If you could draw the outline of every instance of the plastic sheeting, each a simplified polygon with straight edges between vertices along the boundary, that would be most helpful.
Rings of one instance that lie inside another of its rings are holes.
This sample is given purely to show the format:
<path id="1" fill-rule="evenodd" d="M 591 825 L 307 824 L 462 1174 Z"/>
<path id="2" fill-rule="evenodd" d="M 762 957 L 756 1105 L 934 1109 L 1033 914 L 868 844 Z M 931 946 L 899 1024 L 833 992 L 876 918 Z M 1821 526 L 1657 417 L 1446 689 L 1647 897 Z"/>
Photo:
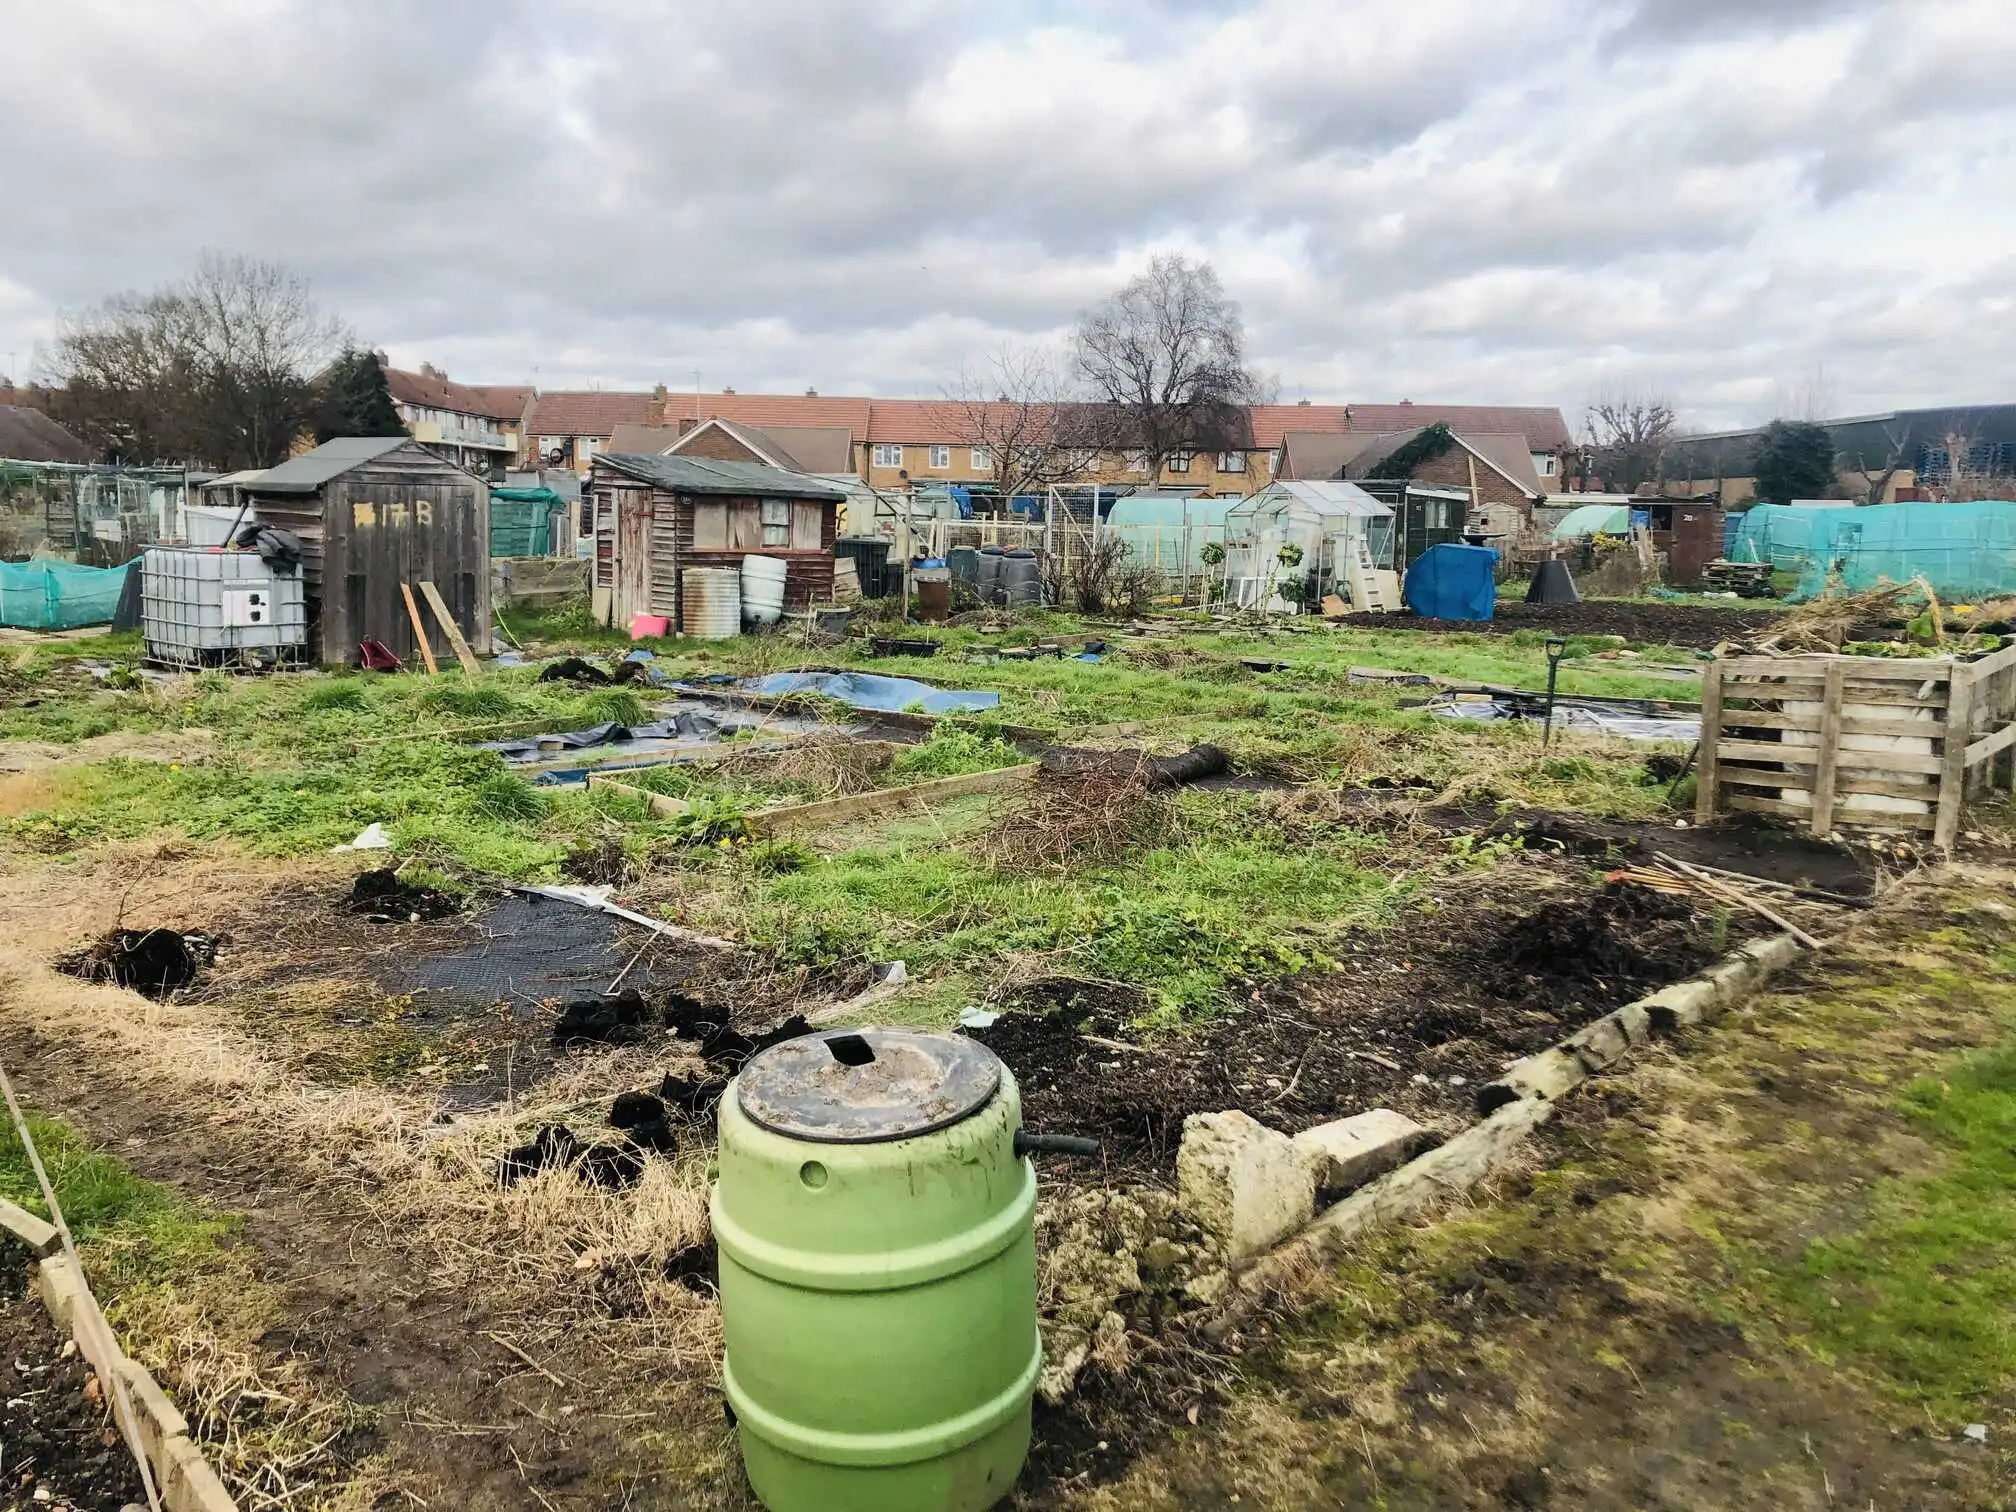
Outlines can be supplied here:
<path id="1" fill-rule="evenodd" d="M 587 749 L 610 744 L 655 741 L 710 741 L 718 739 L 725 730 L 750 727 L 748 721 L 720 720 L 692 711 L 683 711 L 653 722 L 630 725 L 607 723 L 579 730 L 541 734 L 509 740 L 476 743 L 475 749 L 496 751 L 509 759 L 525 759 L 572 750 Z"/>
<path id="2" fill-rule="evenodd" d="M 945 690 L 917 680 L 857 672 L 785 672 L 747 681 L 742 685 L 746 691 L 773 696 L 806 693 L 832 698 L 861 709 L 900 712 L 920 708 L 929 715 L 997 709 L 1002 699 L 999 691 Z"/>
<path id="3" fill-rule="evenodd" d="M 129 566 L 97 568 L 50 561 L 34 561 L 23 563 L 0 563 L 0 625 L 15 628 L 49 630 L 111 624 L 129 576 Z"/>
<path id="4" fill-rule="evenodd" d="M 1801 580 L 1791 597 L 1797 602 L 1819 596 L 1831 582 L 1850 592 L 1875 588 L 1885 581 L 1902 586 L 1922 575 L 1944 599 L 1964 599 L 2016 594 L 2016 501 L 1946 502 L 1812 508 L 1758 504 L 1745 512 L 1729 553 L 1732 560 L 1770 563 L 1774 570 L 1799 572 Z"/>
<path id="5" fill-rule="evenodd" d="M 1571 729 L 1634 740 L 1691 743 L 1700 739 L 1700 721 L 1697 717 L 1632 715 L 1596 706 L 1557 702 L 1553 722 L 1556 729 Z M 1450 700 L 1430 704 L 1431 712 L 1447 717 L 1478 721 L 1521 719 L 1540 722 L 1521 706 L 1494 700 Z"/>
<path id="6" fill-rule="evenodd" d="M 1444 543 L 1430 547 L 1408 568 L 1402 598 L 1411 611 L 1426 618 L 1467 621 L 1491 621 L 1495 607 L 1495 569 L 1499 554 L 1492 548 Z"/>
<path id="7" fill-rule="evenodd" d="M 490 492 L 490 557 L 545 557 L 551 553 L 551 527 L 553 519 L 567 510 L 566 501 L 554 490 L 542 486 L 529 488 L 493 488 Z"/>

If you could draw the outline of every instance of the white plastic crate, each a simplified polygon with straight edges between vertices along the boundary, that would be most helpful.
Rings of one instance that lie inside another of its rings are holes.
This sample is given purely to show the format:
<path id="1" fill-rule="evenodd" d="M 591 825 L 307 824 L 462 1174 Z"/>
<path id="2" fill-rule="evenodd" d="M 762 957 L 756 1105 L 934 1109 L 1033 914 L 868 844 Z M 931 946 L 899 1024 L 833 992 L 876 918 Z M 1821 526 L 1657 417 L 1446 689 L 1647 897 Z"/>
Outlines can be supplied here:
<path id="1" fill-rule="evenodd" d="M 142 628 L 149 659 L 172 666 L 212 666 L 238 664 L 269 664 L 298 659 L 307 638 L 305 592 L 301 575 L 275 572 L 256 552 L 184 547 L 151 547 L 145 552 L 142 567 Z"/>

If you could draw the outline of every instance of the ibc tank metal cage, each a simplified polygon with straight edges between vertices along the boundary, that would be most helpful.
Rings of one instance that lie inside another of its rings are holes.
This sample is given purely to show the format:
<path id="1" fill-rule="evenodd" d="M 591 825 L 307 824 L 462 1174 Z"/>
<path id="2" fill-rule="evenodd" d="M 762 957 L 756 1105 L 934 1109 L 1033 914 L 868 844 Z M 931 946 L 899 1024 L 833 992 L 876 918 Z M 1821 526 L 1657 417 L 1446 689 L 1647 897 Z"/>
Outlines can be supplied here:
<path id="1" fill-rule="evenodd" d="M 301 574 L 278 572 L 255 552 L 203 548 L 151 547 L 142 561 L 142 627 L 148 661 L 168 668 L 265 670 L 301 664 L 306 660 L 307 625 L 305 591 Z"/>

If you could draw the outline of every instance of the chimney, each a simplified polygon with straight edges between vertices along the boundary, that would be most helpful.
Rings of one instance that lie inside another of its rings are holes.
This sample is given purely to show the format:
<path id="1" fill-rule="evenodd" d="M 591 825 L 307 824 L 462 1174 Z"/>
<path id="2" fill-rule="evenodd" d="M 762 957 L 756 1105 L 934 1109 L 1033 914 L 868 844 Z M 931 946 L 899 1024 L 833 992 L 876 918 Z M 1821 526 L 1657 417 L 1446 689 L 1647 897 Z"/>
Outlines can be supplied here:
<path id="1" fill-rule="evenodd" d="M 662 382 L 655 386 L 647 406 L 645 421 L 647 425 L 662 427 L 666 422 L 666 411 L 668 390 Z"/>
<path id="2" fill-rule="evenodd" d="M 420 367 L 420 374 L 423 378 L 427 378 L 445 382 L 448 376 L 429 362 L 423 361 Z"/>
<path id="3" fill-rule="evenodd" d="M 1410 399 L 1402 399 L 1399 404 L 1404 407 L 1411 407 L 1414 402 Z"/>
<path id="4" fill-rule="evenodd" d="M 817 396 L 817 389 L 809 386 L 805 392 L 805 397 L 811 398 Z"/>
<path id="5" fill-rule="evenodd" d="M 1306 397 L 1297 400 L 1298 407 L 1311 407 L 1311 401 Z"/>
<path id="6" fill-rule="evenodd" d="M 725 395 L 735 395 L 737 391 L 733 386 L 724 386 L 722 393 Z"/>

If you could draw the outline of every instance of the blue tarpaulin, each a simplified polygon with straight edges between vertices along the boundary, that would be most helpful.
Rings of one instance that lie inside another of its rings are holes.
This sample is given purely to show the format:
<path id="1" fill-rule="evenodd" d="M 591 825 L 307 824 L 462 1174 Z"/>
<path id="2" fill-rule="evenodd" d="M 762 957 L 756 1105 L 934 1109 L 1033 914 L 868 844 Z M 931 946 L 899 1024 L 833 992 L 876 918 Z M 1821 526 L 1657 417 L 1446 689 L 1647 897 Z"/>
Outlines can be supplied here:
<path id="1" fill-rule="evenodd" d="M 1001 695 L 995 691 L 945 690 L 913 679 L 854 672 L 786 672 L 755 679 L 742 685 L 749 691 L 769 695 L 808 693 L 833 698 L 857 708 L 898 712 L 918 708 L 929 714 L 982 711 L 999 707 Z"/>
<path id="2" fill-rule="evenodd" d="M 1499 554 L 1491 548 L 1448 543 L 1431 546 L 1408 568 L 1403 591 L 1404 602 L 1413 612 L 1424 617 L 1449 620 L 1491 621 L 1495 610 L 1495 569 Z"/>

